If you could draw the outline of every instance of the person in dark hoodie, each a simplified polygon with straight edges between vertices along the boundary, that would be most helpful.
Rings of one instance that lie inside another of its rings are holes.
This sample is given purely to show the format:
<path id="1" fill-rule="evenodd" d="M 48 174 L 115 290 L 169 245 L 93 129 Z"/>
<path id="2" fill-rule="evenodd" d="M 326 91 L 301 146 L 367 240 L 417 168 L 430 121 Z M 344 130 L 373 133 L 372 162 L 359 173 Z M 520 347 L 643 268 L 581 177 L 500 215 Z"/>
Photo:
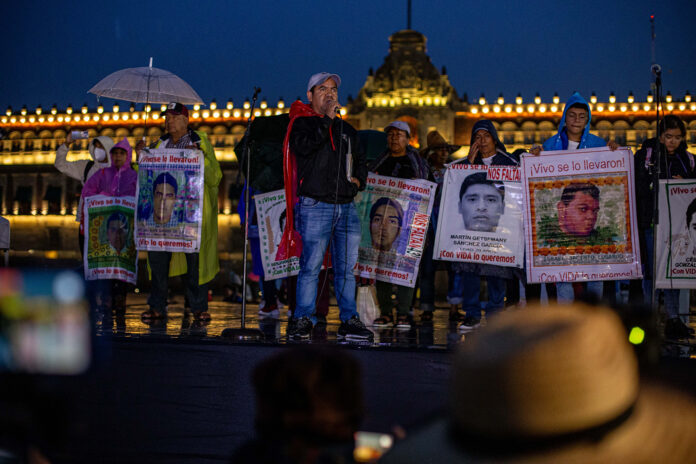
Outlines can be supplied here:
<path id="1" fill-rule="evenodd" d="M 606 142 L 603 138 L 590 134 L 591 112 L 588 102 L 576 91 L 566 103 L 557 134 L 544 141 L 542 147 L 535 146 L 529 152 L 537 156 L 541 151 L 572 150 L 607 146 L 612 150 L 617 150 L 618 144 L 612 140 Z M 556 284 L 558 303 L 570 303 L 574 301 L 575 296 L 572 282 L 560 282 Z M 583 286 L 586 293 L 590 294 L 598 299 L 602 297 L 603 281 L 590 281 Z"/>
<path id="2" fill-rule="evenodd" d="M 645 141 L 640 150 L 636 152 L 634 159 L 636 186 L 636 208 L 639 230 L 641 261 L 644 265 L 644 280 L 631 280 L 629 290 L 630 301 L 639 302 L 642 295 L 645 303 L 649 303 L 652 296 L 652 263 L 654 258 L 653 249 L 653 229 L 652 225 L 654 205 L 654 189 L 652 171 L 653 166 L 656 162 L 657 148 L 661 144 L 660 179 L 696 179 L 696 159 L 688 150 L 685 142 L 686 132 L 685 124 L 676 116 L 667 114 L 660 122 L 660 139 L 652 138 Z M 665 328 L 665 336 L 670 339 L 687 338 L 694 334 L 694 330 L 685 325 L 678 315 L 680 289 L 664 289 L 665 310 L 667 317 Z"/>
<path id="3" fill-rule="evenodd" d="M 368 339 L 374 336 L 364 325 L 357 314 L 355 277 L 353 271 L 357 261 L 359 243 L 361 238 L 361 226 L 353 201 L 358 191 L 365 188 L 367 175 L 365 156 L 357 137 L 357 131 L 337 116 L 340 107 L 337 96 L 341 78 L 335 74 L 322 72 L 311 75 L 307 87 L 308 105 L 298 101 L 292 104 L 285 152 L 291 154 L 296 163 L 296 178 L 289 181 L 286 174 L 286 197 L 292 204 L 294 191 L 288 196 L 287 188 L 296 189 L 298 197 L 297 210 L 297 230 L 301 238 L 300 270 L 297 281 L 296 308 L 287 332 L 289 338 L 309 338 L 316 320 L 315 311 L 317 290 L 320 283 L 318 278 L 327 247 L 330 243 L 334 278 L 334 287 L 340 312 L 339 338 L 356 339 Z M 286 226 L 278 253 L 282 254 L 294 232 L 294 217 L 288 204 Z"/>
<path id="4" fill-rule="evenodd" d="M 456 262 L 452 264 L 453 271 L 457 274 L 449 294 L 448 300 L 453 304 L 461 303 L 465 316 L 459 327 L 459 331 L 466 332 L 473 330 L 479 326 L 481 318 L 480 285 L 481 276 L 487 280 L 488 298 L 485 308 L 487 317 L 504 306 L 507 280 L 512 280 L 514 284 L 519 284 L 512 268 L 487 264 Z M 507 152 L 505 146 L 500 140 L 492 122 L 486 119 L 477 121 L 472 130 L 469 154 L 464 164 L 495 166 L 517 166 L 519 161 Z"/>

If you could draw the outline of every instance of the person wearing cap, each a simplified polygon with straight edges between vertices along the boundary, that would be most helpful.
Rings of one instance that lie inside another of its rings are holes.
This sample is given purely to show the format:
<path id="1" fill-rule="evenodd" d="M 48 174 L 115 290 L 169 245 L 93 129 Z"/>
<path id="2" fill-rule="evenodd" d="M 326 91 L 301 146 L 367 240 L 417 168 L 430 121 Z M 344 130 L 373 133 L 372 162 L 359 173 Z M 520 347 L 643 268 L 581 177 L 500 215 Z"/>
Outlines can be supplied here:
<path id="1" fill-rule="evenodd" d="M 625 328 L 617 314 L 606 308 L 576 304 L 551 308 L 535 306 L 503 313 L 493 318 L 485 329 L 471 336 L 460 348 L 453 359 L 447 412 L 410 431 L 406 439 L 396 444 L 379 462 L 386 464 L 473 463 L 680 463 L 693 462 L 696 457 L 696 402 L 693 397 L 661 385 L 640 380 L 638 361 Z"/>
<path id="2" fill-rule="evenodd" d="M 163 251 L 148 251 L 148 262 L 151 272 L 152 287 L 148 301 L 149 309 L 142 314 L 143 320 L 164 319 L 167 314 L 168 279 L 173 276 L 184 275 L 186 299 L 196 320 L 204 322 L 211 320 L 208 311 L 208 284 L 215 276 L 219 270 L 219 264 L 217 250 L 217 238 L 218 186 L 222 177 L 222 173 L 213 148 L 206 134 L 201 131 L 194 131 L 188 127 L 189 115 L 188 110 L 182 103 L 169 103 L 164 113 L 166 133 L 149 148 L 182 149 L 200 149 L 204 155 L 203 205 L 201 229 L 200 251 L 196 253 L 175 253 Z M 139 155 L 145 144 L 142 139 L 135 148 Z"/>
<path id="3" fill-rule="evenodd" d="M 83 185 L 97 172 L 101 169 L 110 165 L 109 153 L 114 144 L 113 140 L 107 136 L 99 136 L 92 139 L 88 145 L 88 149 L 91 159 L 85 160 L 67 161 L 67 155 L 70 148 L 74 141 L 72 137 L 72 132 L 68 132 L 65 142 L 57 148 L 54 164 L 57 170 L 67 176 L 77 180 Z M 81 225 L 78 231 L 79 247 L 81 255 L 84 253 L 84 232 Z M 81 195 L 75 220 L 81 224 L 83 204 Z"/>
<path id="4" fill-rule="evenodd" d="M 453 284 L 448 295 L 448 299 L 453 306 L 461 303 L 465 315 L 459 326 L 459 331 L 466 332 L 476 329 L 480 324 L 481 316 L 480 283 L 482 277 L 486 279 L 488 298 L 485 307 L 487 317 L 504 307 L 507 281 L 512 281 L 510 285 L 520 285 L 512 268 L 489 264 L 456 262 L 451 265 L 455 275 Z M 472 129 L 469 153 L 464 163 L 474 165 L 497 166 L 517 166 L 519 161 L 507 152 L 505 146 L 500 140 L 493 124 L 490 120 L 483 119 L 476 122 Z M 460 211 L 464 215 L 463 201 L 465 196 L 460 192 Z M 504 197 L 500 197 L 502 202 L 504 208 Z"/>
<path id="5" fill-rule="evenodd" d="M 426 243 L 420 264 L 419 277 L 420 298 L 421 322 L 427 322 L 432 321 L 433 317 L 435 294 L 434 278 L 437 267 L 433 258 L 435 234 L 439 217 L 439 209 L 446 167 L 445 165 L 449 160 L 452 154 L 461 147 L 449 144 L 446 140 L 436 129 L 427 134 L 426 140 L 427 146 L 419 153 L 429 164 L 433 178 L 438 185 L 434 201 Z M 459 314 L 455 304 L 450 314 L 450 320 L 459 320 Z M 451 265 L 446 261 L 449 281 L 451 285 L 452 279 Z"/>
<path id="6" fill-rule="evenodd" d="M 359 243 L 361 238 L 361 226 L 353 201 L 358 191 L 365 188 L 367 173 L 364 151 L 358 142 L 357 131 L 339 117 L 338 87 L 342 81 L 337 74 L 323 72 L 311 75 L 307 87 L 308 105 L 296 100 L 291 107 L 290 120 L 284 145 L 284 167 L 286 195 L 288 205 L 285 231 L 279 247 L 279 253 L 297 246 L 288 243 L 296 240 L 296 231 L 301 238 L 300 271 L 297 278 L 296 307 L 287 329 L 288 338 L 309 338 L 316 320 L 315 309 L 318 286 L 327 284 L 319 281 L 318 277 L 329 243 L 334 277 L 334 285 L 341 323 L 338 329 L 338 337 L 342 339 L 369 339 L 374 336 L 359 319 L 356 304 L 356 283 L 353 271 L 357 261 Z M 293 211 L 296 202 L 296 216 Z"/>
<path id="7" fill-rule="evenodd" d="M 369 171 L 384 176 L 408 179 L 433 179 L 429 166 L 414 147 L 408 143 L 412 133 L 407 122 L 396 120 L 384 128 L 387 135 L 387 148 L 369 167 Z M 397 317 L 395 323 L 392 315 L 393 307 L 392 296 L 393 290 L 391 282 L 384 282 L 377 280 L 376 285 L 376 292 L 381 315 L 373 322 L 376 327 L 385 327 L 393 324 L 397 329 L 408 330 L 411 326 L 410 314 L 415 288 L 406 286 L 396 285 L 397 305 Z"/>

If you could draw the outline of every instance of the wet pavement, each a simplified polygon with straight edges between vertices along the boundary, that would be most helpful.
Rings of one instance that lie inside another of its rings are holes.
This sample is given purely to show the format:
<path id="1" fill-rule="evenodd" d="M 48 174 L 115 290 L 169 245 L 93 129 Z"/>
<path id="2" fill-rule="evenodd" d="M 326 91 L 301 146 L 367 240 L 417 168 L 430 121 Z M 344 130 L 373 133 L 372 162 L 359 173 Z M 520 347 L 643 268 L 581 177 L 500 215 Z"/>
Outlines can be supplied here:
<path id="1" fill-rule="evenodd" d="M 193 320 L 191 316 L 184 313 L 184 297 L 176 296 L 169 301 L 168 317 L 164 320 L 146 321 L 141 318 L 141 314 L 148 309 L 146 294 L 128 294 L 126 316 L 102 320 L 97 323 L 97 334 L 134 338 L 143 337 L 169 339 L 175 338 L 243 341 L 238 338 L 221 337 L 225 329 L 240 329 L 242 304 L 225 302 L 215 299 L 208 304 L 211 321 L 204 323 Z M 374 342 L 360 342 L 361 345 L 377 347 L 414 348 L 447 350 L 462 340 L 463 336 L 458 334 L 456 323 L 450 322 L 448 306 L 442 304 L 434 313 L 433 322 L 419 322 L 421 311 L 416 310 L 412 327 L 406 330 L 391 328 L 380 329 L 368 327 L 375 333 Z M 258 304 L 251 303 L 246 306 L 245 328 L 257 331 L 255 337 L 244 339 L 257 342 L 276 344 L 289 343 L 286 334 L 288 318 L 288 312 L 286 308 L 279 309 L 279 318 L 259 318 Z M 340 324 L 338 306 L 331 304 L 325 327 L 316 324 L 310 341 L 341 344 L 354 342 L 347 342 L 337 339 L 337 331 Z"/>

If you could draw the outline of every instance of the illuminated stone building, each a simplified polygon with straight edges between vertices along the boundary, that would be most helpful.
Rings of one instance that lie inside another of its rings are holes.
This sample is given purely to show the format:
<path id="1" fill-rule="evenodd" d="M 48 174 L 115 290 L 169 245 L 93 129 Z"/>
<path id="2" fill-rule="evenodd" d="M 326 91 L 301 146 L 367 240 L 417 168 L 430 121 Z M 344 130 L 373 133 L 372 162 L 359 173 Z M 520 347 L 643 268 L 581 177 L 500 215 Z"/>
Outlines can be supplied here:
<path id="1" fill-rule="evenodd" d="M 91 136 L 106 135 L 117 140 L 127 136 L 132 145 L 145 134 L 150 142 L 161 135 L 163 124 L 160 105 L 153 106 L 148 113 L 131 105 L 100 107 L 60 108 L 8 109 L 0 117 L 0 128 L 6 134 L 0 142 L 0 214 L 11 220 L 13 256 L 22 256 L 78 258 L 76 225 L 74 220 L 80 189 L 79 182 L 67 178 L 55 170 L 53 163 L 56 149 L 63 141 L 68 130 L 87 130 Z M 425 35 L 412 30 L 403 30 L 391 35 L 389 53 L 375 73 L 370 71 L 356 98 L 346 105 L 343 117 L 359 129 L 383 129 L 391 120 L 400 119 L 409 122 L 415 136 L 412 144 L 419 146 L 431 129 L 438 129 L 447 139 L 463 147 L 455 156 L 463 156 L 467 153 L 471 126 L 481 118 L 491 119 L 508 149 L 527 148 L 555 134 L 563 109 L 563 100 L 557 96 L 546 102 L 539 97 L 505 99 L 502 95 L 489 101 L 482 96 L 476 101 L 463 100 L 451 84 L 444 67 L 440 72 L 427 55 Z M 238 107 L 231 101 L 219 105 L 214 100 L 203 107 L 193 107 L 190 119 L 191 127 L 208 133 L 224 172 L 219 191 L 219 248 L 222 259 L 239 256 L 239 219 L 236 213 L 237 160 L 232 149 L 243 134 L 249 111 L 249 101 Z M 593 113 L 592 132 L 606 139 L 612 139 L 635 150 L 646 139 L 655 135 L 655 104 L 651 95 L 643 98 L 631 95 L 624 101 L 617 101 L 616 97 L 600 98 L 593 94 L 590 98 Z M 663 107 L 664 112 L 676 114 L 687 123 L 687 143 L 696 153 L 696 103 L 688 93 L 677 98 L 667 93 Z M 255 112 L 255 117 L 278 114 L 289 110 L 282 100 L 270 105 L 264 98 Z M 86 141 L 77 141 L 71 151 L 69 159 L 87 158 Z"/>

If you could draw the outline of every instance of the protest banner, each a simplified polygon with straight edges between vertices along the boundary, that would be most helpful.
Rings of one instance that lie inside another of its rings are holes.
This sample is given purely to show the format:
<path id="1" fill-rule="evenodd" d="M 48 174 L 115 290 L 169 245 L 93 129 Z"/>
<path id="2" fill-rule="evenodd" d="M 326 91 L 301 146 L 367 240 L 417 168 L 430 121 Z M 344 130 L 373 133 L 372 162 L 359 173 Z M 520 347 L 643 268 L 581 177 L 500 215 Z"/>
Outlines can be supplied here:
<path id="1" fill-rule="evenodd" d="M 137 250 L 144 250 L 193 253 L 199 251 L 203 205 L 204 155 L 200 150 L 180 149 L 155 149 L 145 151 L 139 161 L 135 239 Z"/>
<path id="2" fill-rule="evenodd" d="M 480 263 L 519 268 L 523 268 L 524 250 L 522 207 L 522 193 L 519 168 L 511 166 L 485 166 L 456 163 L 448 166 L 443 183 L 443 190 L 440 208 L 440 218 L 435 238 L 434 259 Z"/>
<path id="3" fill-rule="evenodd" d="M 362 236 L 358 253 L 358 261 L 355 271 L 360 277 L 371 278 L 414 288 L 417 279 L 418 269 L 424 246 L 436 187 L 435 183 L 420 179 L 401 179 L 382 176 L 370 173 L 367 179 L 366 189 L 356 197 L 355 204 L 358 216 L 362 224 Z"/>
<path id="4" fill-rule="evenodd" d="M 529 283 L 552 282 L 573 282 L 633 279 L 642 277 L 635 211 L 633 157 L 629 148 L 612 151 L 604 147 L 569 151 L 542 152 L 541 156 L 524 156 L 522 160 L 522 179 L 524 191 L 527 278 Z"/>
<path id="5" fill-rule="evenodd" d="M 657 228 L 657 241 L 656 254 L 657 258 L 656 283 L 656 288 L 696 288 L 696 180 L 659 180 L 658 200 L 659 222 Z"/>
<path id="6" fill-rule="evenodd" d="M 113 197 L 100 195 L 85 198 L 85 218 L 84 267 L 86 280 L 116 279 L 135 284 L 137 279 L 137 251 L 135 246 L 133 233 L 134 225 L 135 197 Z"/>
<path id="7" fill-rule="evenodd" d="M 299 257 L 293 257 L 283 260 L 276 260 L 277 250 L 285 227 L 286 215 L 285 190 L 279 190 L 266 193 L 254 195 L 259 232 L 261 254 L 265 280 L 272 280 L 297 275 L 299 271 Z"/>

